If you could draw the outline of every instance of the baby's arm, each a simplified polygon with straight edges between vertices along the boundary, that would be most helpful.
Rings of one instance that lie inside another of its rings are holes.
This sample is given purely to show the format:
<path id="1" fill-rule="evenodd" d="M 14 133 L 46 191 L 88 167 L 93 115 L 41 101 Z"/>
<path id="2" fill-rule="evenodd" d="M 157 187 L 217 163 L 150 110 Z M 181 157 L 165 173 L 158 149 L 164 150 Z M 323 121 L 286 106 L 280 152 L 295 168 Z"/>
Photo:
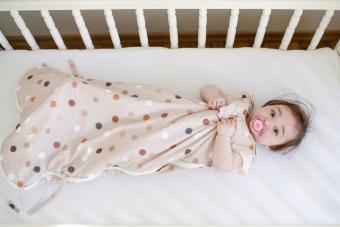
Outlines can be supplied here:
<path id="1" fill-rule="evenodd" d="M 218 171 L 229 171 L 237 169 L 240 169 L 243 163 L 242 158 L 238 152 L 233 152 L 231 146 L 231 138 L 235 131 L 235 119 L 229 119 L 226 121 L 223 119 L 222 121 L 217 123 L 217 133 L 213 150 L 212 159 L 213 164 L 213 168 Z"/>

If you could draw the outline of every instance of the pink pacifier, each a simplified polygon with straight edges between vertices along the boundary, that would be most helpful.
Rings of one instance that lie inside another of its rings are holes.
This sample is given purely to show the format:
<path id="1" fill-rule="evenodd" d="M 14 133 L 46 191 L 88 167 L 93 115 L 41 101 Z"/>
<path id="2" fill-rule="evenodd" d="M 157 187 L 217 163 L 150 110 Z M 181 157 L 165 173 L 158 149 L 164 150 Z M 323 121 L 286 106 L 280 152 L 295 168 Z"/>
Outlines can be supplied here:
<path id="1" fill-rule="evenodd" d="M 256 119 L 258 120 L 255 120 L 254 125 L 254 129 L 258 132 L 260 132 L 263 128 L 263 124 L 260 120 Z"/>

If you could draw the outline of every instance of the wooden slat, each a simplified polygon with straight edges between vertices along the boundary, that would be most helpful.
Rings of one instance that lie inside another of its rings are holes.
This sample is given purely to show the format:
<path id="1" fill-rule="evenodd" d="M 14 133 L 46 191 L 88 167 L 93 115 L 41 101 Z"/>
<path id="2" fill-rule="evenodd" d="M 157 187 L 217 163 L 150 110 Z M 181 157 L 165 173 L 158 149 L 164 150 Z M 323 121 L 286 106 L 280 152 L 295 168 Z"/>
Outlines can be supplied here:
<path id="1" fill-rule="evenodd" d="M 257 30 L 256 35 L 253 46 L 255 48 L 260 48 L 263 41 L 264 36 L 266 31 L 266 28 L 268 24 L 270 15 L 271 14 L 271 10 L 269 9 L 264 9 L 262 12 L 262 13 L 259 25 Z"/>
<path id="2" fill-rule="evenodd" d="M 139 36 L 142 48 L 143 47 L 149 47 L 148 40 L 147 32 L 145 24 L 145 19 L 143 9 L 136 9 L 136 16 L 138 28 Z"/>
<path id="3" fill-rule="evenodd" d="M 291 39 L 295 31 L 295 29 L 298 23 L 303 12 L 303 10 L 301 9 L 295 9 L 293 14 L 290 20 L 289 25 L 286 30 L 284 36 L 280 45 L 279 49 L 283 50 L 287 50 L 288 47 L 291 41 Z"/>
<path id="4" fill-rule="evenodd" d="M 114 48 L 122 48 L 119 35 L 116 27 L 114 19 L 112 14 L 112 10 L 110 9 L 106 9 L 105 8 L 104 13 L 109 30 L 109 31 Z"/>
<path id="5" fill-rule="evenodd" d="M 0 43 L 5 50 L 13 50 L 12 46 L 10 45 L 8 41 L 0 29 Z"/>
<path id="6" fill-rule="evenodd" d="M 82 39 L 86 47 L 86 49 L 94 49 L 94 48 L 90 35 L 86 26 L 83 18 L 80 12 L 80 10 L 72 10 L 72 14 L 73 16 L 79 31 Z"/>
<path id="7" fill-rule="evenodd" d="M 55 24 L 48 10 L 41 10 L 41 14 L 44 20 L 46 25 L 48 28 L 55 42 L 59 49 L 63 49 L 63 50 L 67 49 L 59 32 L 55 25 Z"/>
<path id="8" fill-rule="evenodd" d="M 320 41 L 324 33 L 324 32 L 328 25 L 334 13 L 334 10 L 327 10 L 324 15 L 313 37 L 310 44 L 307 49 L 310 50 L 315 49 Z"/>
<path id="9" fill-rule="evenodd" d="M 18 11 L 16 10 L 11 10 L 10 13 L 16 24 L 20 30 L 26 41 L 28 43 L 32 50 L 36 50 L 40 49 L 35 40 L 33 36 L 27 27 L 23 19 L 20 15 Z"/>
<path id="10" fill-rule="evenodd" d="M 234 43 L 236 33 L 236 29 L 238 21 L 239 9 L 232 9 L 231 12 L 229 23 L 228 31 L 227 35 L 225 48 L 232 48 Z"/>
<path id="11" fill-rule="evenodd" d="M 203 48 L 205 47 L 206 39 L 206 35 L 207 17 L 207 9 L 200 9 L 199 12 L 199 20 L 198 37 L 198 46 L 199 48 Z"/>
<path id="12" fill-rule="evenodd" d="M 178 48 L 178 37 L 177 22 L 176 13 L 175 9 L 168 9 L 167 11 L 168 15 L 169 29 L 170 39 L 171 47 L 172 49 L 177 48 Z"/>

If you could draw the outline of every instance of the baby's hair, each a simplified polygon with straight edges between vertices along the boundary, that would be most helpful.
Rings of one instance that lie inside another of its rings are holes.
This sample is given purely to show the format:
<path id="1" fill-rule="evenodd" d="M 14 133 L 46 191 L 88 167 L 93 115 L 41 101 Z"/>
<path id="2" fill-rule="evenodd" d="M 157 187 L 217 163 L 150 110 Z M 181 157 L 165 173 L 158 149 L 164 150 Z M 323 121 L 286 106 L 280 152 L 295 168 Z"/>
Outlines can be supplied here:
<path id="1" fill-rule="evenodd" d="M 291 111 L 294 117 L 297 121 L 298 127 L 298 134 L 295 138 L 284 143 L 279 145 L 269 146 L 270 150 L 277 152 L 281 154 L 286 154 L 295 149 L 302 141 L 305 136 L 306 132 L 309 131 L 311 118 L 311 108 L 310 108 L 304 103 L 300 101 L 294 100 L 288 100 L 274 99 L 267 102 L 263 105 L 263 107 L 273 105 L 284 105 L 288 107 Z M 309 102 L 309 107 L 312 105 Z"/>

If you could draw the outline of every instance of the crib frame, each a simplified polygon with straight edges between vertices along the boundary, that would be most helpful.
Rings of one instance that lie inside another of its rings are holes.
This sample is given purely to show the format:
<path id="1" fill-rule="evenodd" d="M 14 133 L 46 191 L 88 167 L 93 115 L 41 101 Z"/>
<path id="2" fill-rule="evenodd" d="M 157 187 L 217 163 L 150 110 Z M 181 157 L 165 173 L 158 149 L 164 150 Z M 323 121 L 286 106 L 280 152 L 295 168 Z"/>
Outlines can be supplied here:
<path id="1" fill-rule="evenodd" d="M 119 35 L 112 12 L 113 9 L 134 9 L 136 14 L 136 19 L 141 47 L 149 48 L 147 31 L 143 9 L 167 9 L 170 41 L 172 49 L 178 48 L 178 33 L 177 26 L 176 9 L 199 9 L 198 48 L 205 48 L 207 29 L 207 9 L 231 9 L 230 17 L 225 48 L 233 48 L 238 20 L 239 10 L 246 9 L 261 9 L 262 13 L 257 30 L 255 39 L 253 44 L 253 48 L 261 48 L 267 25 L 270 19 L 271 10 L 280 9 L 294 10 L 288 26 L 286 29 L 279 48 L 281 50 L 287 50 L 304 9 L 305 10 L 324 10 L 325 12 L 316 30 L 307 50 L 312 50 L 316 48 L 333 16 L 335 10 L 340 10 L 340 0 L 104 0 L 100 1 L 92 0 L 51 0 L 47 1 L 39 0 L 0 0 L 0 11 L 9 11 L 14 21 L 29 45 L 32 51 L 40 49 L 32 34 L 27 27 L 25 22 L 19 12 L 22 11 L 40 11 L 43 19 L 50 32 L 53 39 L 59 50 L 63 50 L 67 49 L 61 36 L 48 10 L 71 10 L 73 16 L 86 49 L 94 49 L 91 37 L 81 14 L 81 10 L 103 10 L 111 39 L 115 49 L 122 48 Z M 0 45 L 7 51 L 14 50 L 0 29 Z M 340 38 L 334 48 L 340 56 Z"/>
<path id="2" fill-rule="evenodd" d="M 178 48 L 178 33 L 177 26 L 176 9 L 199 9 L 198 48 L 205 48 L 207 29 L 207 9 L 231 9 L 230 17 L 226 41 L 225 48 L 233 48 L 238 20 L 239 10 L 246 9 L 262 9 L 262 13 L 257 30 L 253 46 L 253 48 L 261 48 L 267 25 L 270 19 L 271 10 L 276 9 L 289 9 L 294 10 L 279 47 L 280 50 L 287 50 L 304 9 L 305 10 L 326 10 L 315 32 L 307 50 L 312 50 L 316 48 L 322 37 L 326 28 L 331 20 L 335 10 L 340 10 L 340 0 L 103 0 L 99 2 L 94 0 L 51 0 L 47 1 L 39 0 L 0 0 L 0 11 L 9 11 L 14 21 L 32 50 L 38 50 L 40 49 L 32 34 L 27 27 L 25 22 L 18 11 L 40 11 L 45 23 L 49 30 L 54 41 L 59 49 L 63 50 L 67 49 L 61 36 L 48 10 L 72 10 L 72 14 L 86 49 L 95 49 L 91 38 L 80 10 L 103 10 L 111 38 L 114 48 L 122 48 L 119 35 L 112 12 L 113 9 L 133 9 L 135 10 L 139 36 L 141 47 L 148 48 L 148 37 L 144 14 L 144 9 L 167 9 L 171 48 Z M 0 29 L 0 44 L 6 50 L 14 50 Z M 340 38 L 334 48 L 340 56 Z"/>

